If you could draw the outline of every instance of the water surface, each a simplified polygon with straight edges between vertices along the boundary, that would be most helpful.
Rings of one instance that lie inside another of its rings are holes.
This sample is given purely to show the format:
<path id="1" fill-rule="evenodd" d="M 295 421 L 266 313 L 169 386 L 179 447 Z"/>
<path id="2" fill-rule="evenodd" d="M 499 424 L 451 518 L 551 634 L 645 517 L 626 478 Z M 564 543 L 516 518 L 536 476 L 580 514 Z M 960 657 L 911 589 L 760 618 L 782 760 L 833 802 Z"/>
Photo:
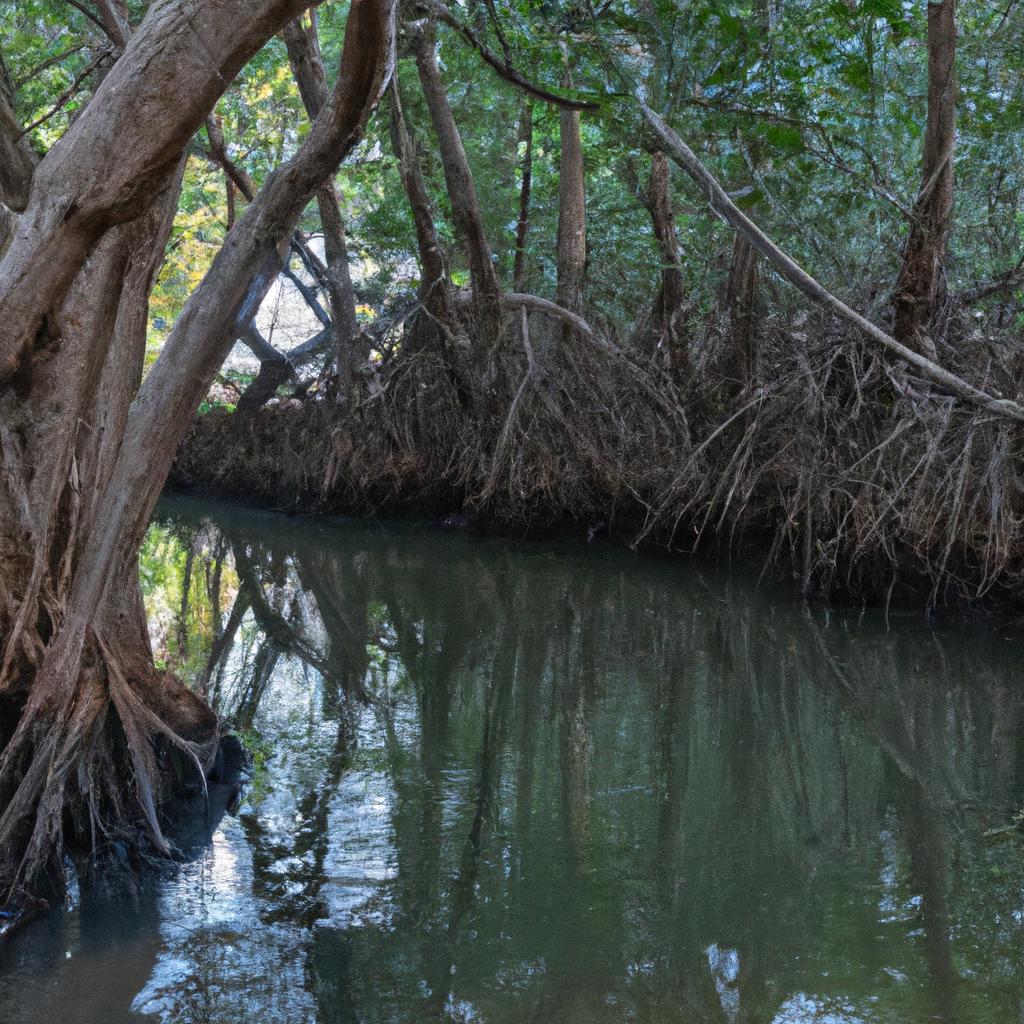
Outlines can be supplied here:
<path id="1" fill-rule="evenodd" d="M 97 894 L 27 931 L 0 955 L 0 1020 L 7 1022 L 404 1022 L 421 1021 L 772 1024 L 1024 1021 L 1024 858 L 1020 842 L 986 843 L 981 834 L 1021 807 L 1024 766 L 1020 643 L 984 630 L 933 632 L 918 619 L 813 612 L 742 574 L 572 544 L 520 546 L 404 527 L 327 524 L 178 500 L 163 505 L 147 541 L 142 567 L 156 655 L 196 680 L 253 750 L 257 769 L 236 816 L 214 814 L 209 835 L 179 872 L 128 897 Z"/>

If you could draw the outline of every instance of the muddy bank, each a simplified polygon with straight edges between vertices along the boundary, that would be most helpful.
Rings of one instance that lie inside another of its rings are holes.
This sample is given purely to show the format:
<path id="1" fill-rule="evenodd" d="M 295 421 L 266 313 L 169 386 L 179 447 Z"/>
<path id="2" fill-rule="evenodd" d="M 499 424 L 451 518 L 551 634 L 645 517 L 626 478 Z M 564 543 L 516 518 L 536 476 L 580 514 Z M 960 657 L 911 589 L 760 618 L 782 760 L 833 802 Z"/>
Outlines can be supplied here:
<path id="1" fill-rule="evenodd" d="M 709 357 L 686 382 L 674 379 L 647 356 L 589 347 L 563 362 L 506 358 L 491 384 L 468 391 L 441 357 L 419 352 L 382 369 L 361 404 L 350 413 L 329 399 L 280 400 L 247 415 L 217 411 L 199 417 L 178 455 L 170 485 L 294 512 L 465 520 L 482 529 L 535 535 L 563 531 L 679 550 L 753 559 L 771 576 L 794 583 L 808 596 L 846 602 L 919 604 L 928 610 L 1019 607 L 1024 593 L 1024 540 L 1019 430 L 893 370 L 853 338 L 812 322 L 804 327 L 797 345 L 788 324 L 768 325 L 742 389 L 731 366 Z M 961 356 L 968 363 L 977 356 L 965 342 Z M 993 379 L 989 386 L 1008 390 L 1012 381 Z"/>

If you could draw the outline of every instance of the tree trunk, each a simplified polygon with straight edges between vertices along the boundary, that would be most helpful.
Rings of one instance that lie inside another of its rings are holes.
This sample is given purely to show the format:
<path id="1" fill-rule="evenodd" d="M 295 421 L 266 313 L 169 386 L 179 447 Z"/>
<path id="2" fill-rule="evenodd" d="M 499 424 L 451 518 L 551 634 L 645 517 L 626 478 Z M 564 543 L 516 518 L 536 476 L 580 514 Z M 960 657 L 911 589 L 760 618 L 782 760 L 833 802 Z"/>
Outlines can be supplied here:
<path id="1" fill-rule="evenodd" d="M 141 389 L 148 296 L 175 213 L 184 159 L 164 168 L 171 132 L 160 148 L 148 134 L 136 150 L 123 142 L 140 134 L 140 121 L 168 101 L 171 120 L 183 131 L 185 108 L 194 107 L 193 131 L 216 96 L 211 84 L 203 94 L 195 81 L 232 68 L 216 57 L 224 51 L 237 62 L 264 40 L 282 25 L 266 12 L 294 14 L 298 4 L 224 2 L 183 11 L 179 5 L 155 5 L 74 127 L 40 164 L 12 261 L 0 271 L 0 304 L 7 302 L 20 331 L 36 299 L 11 299 L 20 282 L 51 272 L 37 261 L 51 258 L 58 238 L 70 245 L 57 258 L 69 280 L 40 307 L 46 334 L 1 338 L 18 376 L 0 391 L 0 739 L 6 740 L 0 760 L 0 900 L 60 878 L 60 851 L 84 852 L 145 826 L 154 849 L 166 852 L 157 814 L 167 757 L 177 751 L 202 772 L 216 740 L 217 721 L 208 707 L 177 680 L 154 669 L 138 582 L 137 551 L 178 445 L 223 358 L 276 275 L 296 220 L 328 175 L 358 140 L 393 66 L 393 0 L 352 0 L 340 74 L 333 97 L 294 158 L 275 172 L 235 224 L 205 279 L 190 298 Z M 51 191 L 61 181 L 95 216 L 68 228 L 78 215 Z M 126 180 L 121 161 L 135 167 L 152 188 L 144 196 L 134 178 Z M 116 156 L 105 134 L 111 121 L 123 125 Z M 55 220 L 42 208 L 48 199 L 69 217 Z M 169 22 L 169 53 L 153 46 Z M 230 27 L 210 21 L 212 11 L 232 15 Z M 119 77 L 133 88 L 110 93 L 108 85 Z M 110 189 L 120 180 L 128 213 Z M 66 164 L 71 152 L 89 160 L 80 167 Z M 154 166 L 140 169 L 141 151 L 148 149 Z M 167 60 L 181 62 L 182 87 Z M 81 148 L 98 131 L 91 154 Z M 250 21 L 262 17 L 259 38 Z"/>
<path id="2" fill-rule="evenodd" d="M 954 205 L 953 155 L 955 138 L 956 93 L 955 70 L 956 39 L 955 0 L 943 0 L 939 3 L 928 2 L 928 85 L 927 120 L 922 169 L 922 185 L 915 203 L 911 225 L 896 286 L 894 336 L 934 360 L 935 349 L 928 335 L 930 321 L 946 288 L 945 263 Z"/>
<path id="3" fill-rule="evenodd" d="M 685 321 L 685 292 L 678 237 L 676 233 L 669 161 L 664 152 L 656 151 L 652 154 L 652 162 L 647 194 L 647 204 L 661 260 L 661 281 L 652 319 L 658 347 L 662 349 L 670 371 L 678 380 L 686 375 L 689 368 L 688 343 Z"/>
<path id="4" fill-rule="evenodd" d="M 584 312 L 584 282 L 586 266 L 586 220 L 584 163 L 580 132 L 580 111 L 562 107 L 560 113 L 559 214 L 557 241 L 557 274 L 556 303 L 565 309 L 579 316 Z M 573 328 L 563 325 L 562 344 L 568 344 L 574 335 Z M 562 85 L 572 86 L 567 73 Z"/>
<path id="5" fill-rule="evenodd" d="M 521 178 L 520 197 L 515 240 L 515 252 L 512 282 L 512 291 L 517 292 L 525 292 L 528 276 L 526 245 L 529 227 L 529 217 L 532 182 L 533 136 L 533 110 L 532 103 L 528 98 L 523 104 L 520 122 L 519 141 L 525 143 Z"/>
<path id="6" fill-rule="evenodd" d="M 997 416 L 1019 422 L 1024 421 L 1024 407 L 1015 401 L 994 397 L 892 337 L 837 298 L 767 237 L 733 202 L 717 180 L 679 136 L 648 104 L 639 90 L 635 97 L 644 118 L 655 132 L 673 160 L 702 190 L 712 211 L 745 237 L 758 253 L 764 256 L 780 275 L 809 298 L 829 309 L 891 355 L 906 362 L 941 389 Z"/>
<path id="7" fill-rule="evenodd" d="M 246 415 L 255 412 L 275 396 L 277 389 L 288 381 L 294 375 L 294 368 L 288 357 L 279 351 L 265 339 L 254 323 L 250 322 L 240 339 L 261 362 L 257 375 L 240 397 L 236 407 L 236 413 Z"/>
<path id="8" fill-rule="evenodd" d="M 456 230 L 466 250 L 477 317 L 482 327 L 496 333 L 500 322 L 499 305 L 501 290 L 490 247 L 484 229 L 473 178 L 459 132 L 450 108 L 435 54 L 435 35 L 433 25 L 428 24 L 415 31 L 413 46 L 422 87 L 437 139 Z"/>
<path id="9" fill-rule="evenodd" d="M 359 369 L 369 358 L 369 348 L 364 339 L 357 320 L 355 294 L 351 278 L 345 226 L 332 176 L 317 194 L 317 204 L 324 236 L 326 267 L 326 286 L 331 307 L 334 361 L 340 392 L 344 395 L 349 394 L 357 383 Z M 293 73 L 308 115 L 313 121 L 329 100 L 329 91 L 319 43 L 315 11 L 310 11 L 310 25 L 305 25 L 302 17 L 288 24 L 283 32 Z"/>
<path id="10" fill-rule="evenodd" d="M 421 274 L 420 297 L 428 312 L 445 327 L 452 327 L 456 321 L 451 296 L 451 283 L 432 214 L 429 199 L 422 178 L 415 144 L 410 135 L 405 119 L 396 76 L 390 86 L 391 108 L 390 134 L 403 185 L 413 217 Z"/>
<path id="11" fill-rule="evenodd" d="M 734 377 L 741 388 L 746 386 L 751 380 L 755 367 L 756 300 L 758 275 L 758 254 L 744 235 L 736 234 L 734 241 L 731 266 L 726 288 L 726 302 L 730 327 L 729 352 L 726 359 L 729 373 Z"/>
<path id="12" fill-rule="evenodd" d="M 28 203 L 29 191 L 37 159 L 30 146 L 14 113 L 14 87 L 6 64 L 0 54 L 0 201 L 12 211 L 22 212 Z"/>
<path id="13" fill-rule="evenodd" d="M 31 194 L 14 240 L 0 265 L 0 385 L 18 371 L 26 354 L 47 341 L 43 320 L 64 298 L 92 250 L 112 227 L 136 220 L 171 179 L 186 145 L 228 83 L 265 41 L 308 4 L 305 0 L 223 0 L 215 4 L 186 5 L 166 3 L 154 5 L 81 115 L 36 168 Z"/>

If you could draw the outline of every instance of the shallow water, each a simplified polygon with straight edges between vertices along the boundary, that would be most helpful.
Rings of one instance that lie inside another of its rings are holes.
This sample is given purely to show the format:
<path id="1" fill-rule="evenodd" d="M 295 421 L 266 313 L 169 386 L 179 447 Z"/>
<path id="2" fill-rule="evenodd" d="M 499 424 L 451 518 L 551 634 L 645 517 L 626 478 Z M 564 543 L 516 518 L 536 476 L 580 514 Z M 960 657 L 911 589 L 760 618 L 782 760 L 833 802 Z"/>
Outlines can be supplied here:
<path id="1" fill-rule="evenodd" d="M 142 572 L 157 656 L 203 684 L 255 753 L 257 771 L 237 814 L 211 821 L 212 836 L 179 872 L 130 898 L 98 895 L 27 930 L 0 957 L 0 1019 L 4 1022 L 401 1022 L 412 1021 L 820 1024 L 1024 1021 L 1024 856 L 1018 840 L 991 845 L 981 835 L 1021 807 L 1024 760 L 1020 643 L 981 630 L 932 632 L 913 615 L 887 624 L 879 617 L 812 612 L 741 574 L 574 545 L 516 545 L 400 527 L 318 523 L 175 499 L 162 505 L 143 554 Z"/>

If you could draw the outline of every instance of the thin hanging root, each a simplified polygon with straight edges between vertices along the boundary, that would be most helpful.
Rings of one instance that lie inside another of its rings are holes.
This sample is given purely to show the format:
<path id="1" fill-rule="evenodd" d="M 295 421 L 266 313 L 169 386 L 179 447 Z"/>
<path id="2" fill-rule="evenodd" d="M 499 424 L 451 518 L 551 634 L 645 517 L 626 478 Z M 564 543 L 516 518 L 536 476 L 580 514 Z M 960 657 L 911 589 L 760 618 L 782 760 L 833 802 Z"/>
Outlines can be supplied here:
<path id="1" fill-rule="evenodd" d="M 183 483 L 212 482 L 221 489 L 289 507 L 361 514 L 416 509 L 440 516 L 459 510 L 506 527 L 540 527 L 554 521 L 598 528 L 607 523 L 621 536 L 692 547 L 703 528 L 702 547 L 744 548 L 775 571 L 795 570 L 819 594 L 898 600 L 903 587 L 925 599 L 938 579 L 936 594 L 969 601 L 994 591 L 1024 592 L 1024 472 L 1014 454 L 1021 435 L 1015 423 L 992 411 L 955 400 L 865 345 L 862 336 L 824 311 L 801 312 L 799 336 L 782 314 L 758 327 L 758 359 L 740 383 L 728 365 L 730 337 L 712 321 L 704 335 L 691 334 L 692 379 L 672 380 L 648 357 L 583 340 L 568 352 L 558 349 L 558 326 L 537 315 L 528 324 L 529 351 L 512 344 L 502 351 L 486 400 L 467 407 L 443 347 L 400 350 L 380 367 L 381 396 L 352 421 L 323 403 L 267 407 L 250 421 L 204 416 L 177 457 Z M 1008 394 L 1015 382 L 1013 366 L 996 364 L 985 375 L 995 389 Z M 958 374 L 976 376 L 970 346 L 950 343 Z M 964 319 L 952 327 L 954 343 L 974 329 Z M 1007 457 L 987 457 L 998 443 Z"/>

